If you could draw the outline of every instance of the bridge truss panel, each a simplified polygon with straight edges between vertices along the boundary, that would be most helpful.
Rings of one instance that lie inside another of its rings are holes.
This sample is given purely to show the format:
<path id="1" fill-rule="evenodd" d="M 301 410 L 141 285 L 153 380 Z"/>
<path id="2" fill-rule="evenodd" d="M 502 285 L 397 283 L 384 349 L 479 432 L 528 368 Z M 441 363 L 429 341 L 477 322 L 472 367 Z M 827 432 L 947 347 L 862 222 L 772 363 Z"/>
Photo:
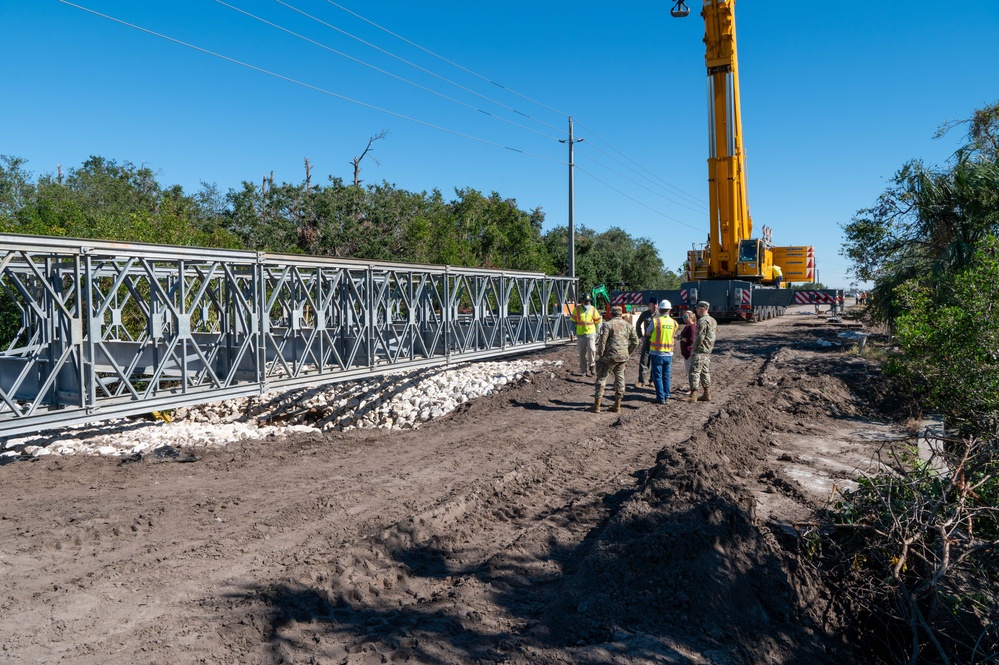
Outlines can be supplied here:
<path id="1" fill-rule="evenodd" d="M 527 351 L 569 340 L 571 331 L 564 304 L 576 300 L 577 280 L 533 273 L 318 258 L 245 252 L 0 234 L 0 438 L 56 426 L 92 421 L 262 393 L 277 388 L 321 384 L 413 368 L 446 364 Z"/>

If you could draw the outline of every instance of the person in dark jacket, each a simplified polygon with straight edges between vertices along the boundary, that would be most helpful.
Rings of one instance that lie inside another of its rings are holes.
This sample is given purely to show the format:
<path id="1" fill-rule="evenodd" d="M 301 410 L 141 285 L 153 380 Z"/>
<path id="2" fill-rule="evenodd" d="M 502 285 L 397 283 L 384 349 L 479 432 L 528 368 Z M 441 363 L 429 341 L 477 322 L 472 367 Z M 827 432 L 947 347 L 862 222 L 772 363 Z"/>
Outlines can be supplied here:
<path id="1" fill-rule="evenodd" d="M 679 334 L 680 351 L 684 361 L 684 366 L 685 370 L 684 374 L 688 379 L 688 384 L 686 392 L 690 393 L 689 377 L 693 347 L 696 331 L 696 315 L 691 310 L 685 310 L 682 316 L 682 321 L 685 325 Z"/>
<path id="2" fill-rule="evenodd" d="M 649 339 L 646 335 L 652 323 L 654 317 L 658 316 L 658 307 L 656 298 L 650 297 L 647 302 L 647 310 L 642 312 L 636 323 L 637 335 L 641 342 L 641 348 L 639 362 L 639 372 L 638 381 L 635 387 L 641 387 L 652 384 L 648 381 L 651 364 Z"/>

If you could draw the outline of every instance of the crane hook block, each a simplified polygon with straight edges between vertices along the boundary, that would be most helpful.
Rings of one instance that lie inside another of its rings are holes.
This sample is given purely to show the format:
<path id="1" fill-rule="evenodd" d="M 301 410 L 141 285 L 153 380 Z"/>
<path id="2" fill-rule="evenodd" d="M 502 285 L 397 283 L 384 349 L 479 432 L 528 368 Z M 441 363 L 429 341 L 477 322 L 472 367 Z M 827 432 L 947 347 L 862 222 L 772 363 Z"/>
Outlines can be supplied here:
<path id="1" fill-rule="evenodd" d="M 676 17 L 685 17 L 689 15 L 690 9 L 686 5 L 685 0 L 677 0 L 674 6 L 671 10 L 671 16 Z"/>

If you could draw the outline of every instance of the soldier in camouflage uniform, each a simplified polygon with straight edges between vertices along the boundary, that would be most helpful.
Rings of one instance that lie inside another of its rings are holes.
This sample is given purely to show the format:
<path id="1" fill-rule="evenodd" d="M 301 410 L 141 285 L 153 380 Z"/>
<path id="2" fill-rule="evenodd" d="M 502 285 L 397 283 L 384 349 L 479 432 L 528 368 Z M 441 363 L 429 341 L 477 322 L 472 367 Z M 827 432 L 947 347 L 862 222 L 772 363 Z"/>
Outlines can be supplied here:
<path id="1" fill-rule="evenodd" d="M 638 346 L 639 340 L 634 327 L 622 318 L 623 311 L 621 307 L 615 305 L 611 310 L 611 319 L 603 325 L 597 344 L 597 372 L 595 384 L 595 399 L 591 411 L 599 413 L 608 373 L 614 372 L 615 403 L 610 412 L 619 412 L 625 389 L 625 366 L 630 356 Z"/>
<path id="2" fill-rule="evenodd" d="M 697 316 L 696 329 L 691 358 L 691 364 L 689 375 L 690 396 L 686 401 L 710 401 L 710 355 L 715 344 L 717 323 L 709 314 L 709 303 L 705 301 L 699 301 L 695 308 Z M 702 386 L 704 394 L 698 398 L 697 393 Z"/>

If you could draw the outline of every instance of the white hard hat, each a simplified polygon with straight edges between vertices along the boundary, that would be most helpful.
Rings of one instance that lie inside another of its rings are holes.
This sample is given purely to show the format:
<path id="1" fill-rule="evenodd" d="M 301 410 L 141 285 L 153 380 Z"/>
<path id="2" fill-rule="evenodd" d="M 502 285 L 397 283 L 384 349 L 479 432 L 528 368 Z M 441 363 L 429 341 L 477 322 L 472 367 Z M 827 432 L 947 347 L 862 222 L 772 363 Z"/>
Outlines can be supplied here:
<path id="1" fill-rule="evenodd" d="M 669 300 L 663 299 L 659 304 L 658 308 L 662 310 L 669 310 L 673 307 L 672 306 Z"/>

